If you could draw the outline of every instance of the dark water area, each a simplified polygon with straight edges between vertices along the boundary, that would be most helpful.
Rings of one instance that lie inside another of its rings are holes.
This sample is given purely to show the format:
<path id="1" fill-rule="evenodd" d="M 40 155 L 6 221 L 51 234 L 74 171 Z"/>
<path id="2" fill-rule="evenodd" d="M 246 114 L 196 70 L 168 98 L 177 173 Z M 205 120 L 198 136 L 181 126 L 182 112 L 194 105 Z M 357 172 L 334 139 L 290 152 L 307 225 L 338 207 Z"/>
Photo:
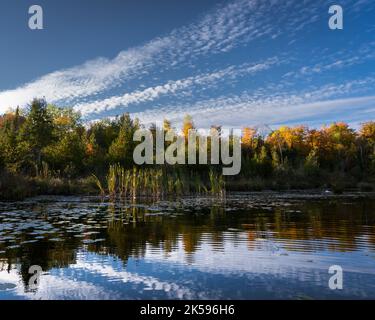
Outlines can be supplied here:
<path id="1" fill-rule="evenodd" d="M 270 193 L 235 193 L 223 199 L 204 197 L 189 197 L 176 200 L 138 200 L 134 202 L 116 202 L 90 197 L 40 197 L 21 202 L 0 203 L 0 299 L 371 299 L 375 299 L 375 196 L 354 194 L 341 196 L 295 193 L 288 194 Z M 331 290 L 328 284 L 331 276 L 328 271 L 331 265 L 339 265 L 343 271 L 343 289 Z M 30 287 L 29 267 L 39 265 L 43 269 L 36 287 Z"/>

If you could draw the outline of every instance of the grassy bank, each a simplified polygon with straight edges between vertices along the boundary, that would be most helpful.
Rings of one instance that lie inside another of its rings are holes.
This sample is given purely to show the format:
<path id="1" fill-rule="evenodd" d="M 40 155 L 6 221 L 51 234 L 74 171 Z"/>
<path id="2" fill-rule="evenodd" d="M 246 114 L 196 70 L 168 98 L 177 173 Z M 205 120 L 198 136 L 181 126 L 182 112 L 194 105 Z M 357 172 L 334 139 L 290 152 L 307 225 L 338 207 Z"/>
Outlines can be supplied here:
<path id="1" fill-rule="evenodd" d="M 375 191 L 375 181 L 358 181 L 352 177 L 335 174 L 323 174 L 319 177 L 312 178 L 307 176 L 290 173 L 286 176 L 281 175 L 266 179 L 259 177 L 224 177 L 212 171 L 205 175 L 189 174 L 182 172 L 171 172 L 161 169 L 145 169 L 133 168 L 127 170 L 118 165 L 113 165 L 109 169 L 107 174 L 99 177 L 95 175 L 72 179 L 49 176 L 26 177 L 4 171 L 0 172 L 0 201 L 22 200 L 28 197 L 39 195 L 96 195 L 107 196 L 113 199 L 147 197 L 162 198 L 166 196 L 201 195 L 223 196 L 226 192 L 245 191 L 264 191 L 268 190 L 281 191 L 318 189 L 331 191 L 337 194 L 353 189 L 364 192 Z"/>
<path id="2" fill-rule="evenodd" d="M 288 180 L 275 178 L 265 179 L 259 177 L 251 178 L 247 178 L 241 177 L 237 179 L 230 180 L 226 183 L 227 191 L 261 191 L 270 190 L 277 191 L 300 190 L 308 190 L 315 189 L 328 190 L 334 193 L 339 194 L 351 190 L 356 190 L 362 192 L 368 192 L 375 191 L 375 181 L 358 181 L 349 176 L 348 178 L 342 177 L 338 177 L 333 174 L 332 175 L 328 175 L 319 179 L 310 179 L 307 177 L 297 175 L 288 177 Z"/>
<path id="3" fill-rule="evenodd" d="M 40 195 L 96 195 L 98 193 L 94 179 L 91 177 L 76 179 L 69 179 L 50 177 L 26 177 L 16 174 L 14 174 L 4 171 L 0 175 L 0 201 L 11 201 L 22 200 L 28 197 Z"/>

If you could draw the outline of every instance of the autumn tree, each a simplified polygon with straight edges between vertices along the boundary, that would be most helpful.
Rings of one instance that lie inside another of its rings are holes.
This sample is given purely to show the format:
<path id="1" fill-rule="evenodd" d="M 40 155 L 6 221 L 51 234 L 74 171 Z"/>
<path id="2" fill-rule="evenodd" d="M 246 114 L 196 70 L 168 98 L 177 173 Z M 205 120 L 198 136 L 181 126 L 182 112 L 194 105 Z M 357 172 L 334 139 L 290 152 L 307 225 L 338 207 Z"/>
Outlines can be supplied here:
<path id="1" fill-rule="evenodd" d="M 241 142 L 242 140 L 242 149 L 245 153 L 250 154 L 251 150 L 253 150 L 255 147 L 255 143 L 257 131 L 256 129 L 248 127 L 245 127 L 242 132 L 242 137 Z"/>
<path id="2" fill-rule="evenodd" d="M 190 115 L 186 115 L 184 118 L 183 123 L 182 132 L 185 138 L 187 138 L 189 133 L 189 130 L 195 129 L 193 121 L 191 116 Z"/>
<path id="3" fill-rule="evenodd" d="M 352 166 L 356 156 L 356 135 L 353 129 L 349 128 L 348 124 L 341 122 L 337 122 L 339 123 L 334 123 L 327 127 L 325 127 L 321 130 L 324 138 L 324 144 L 325 153 L 322 155 L 325 159 L 330 167 L 331 168 L 335 168 L 339 170 L 347 170 Z"/>
<path id="4" fill-rule="evenodd" d="M 164 119 L 163 122 L 163 129 L 166 133 L 167 132 L 170 130 L 172 130 L 172 126 L 170 121 L 166 119 Z"/>
<path id="5" fill-rule="evenodd" d="M 369 170 L 375 172 L 375 121 L 371 121 L 362 124 L 359 130 L 359 137 L 357 142 L 359 155 L 359 159 L 360 159 L 363 171 Z"/>

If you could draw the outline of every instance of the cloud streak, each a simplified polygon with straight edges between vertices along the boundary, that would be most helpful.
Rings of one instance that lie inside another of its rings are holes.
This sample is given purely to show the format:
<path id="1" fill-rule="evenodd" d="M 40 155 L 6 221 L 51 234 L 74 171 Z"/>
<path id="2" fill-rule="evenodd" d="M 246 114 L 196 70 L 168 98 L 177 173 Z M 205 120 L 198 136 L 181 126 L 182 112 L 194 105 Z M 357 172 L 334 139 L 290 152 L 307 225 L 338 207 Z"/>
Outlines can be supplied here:
<path id="1" fill-rule="evenodd" d="M 266 123 L 271 124 L 308 119 L 314 122 L 316 117 L 349 117 L 345 112 L 349 112 L 348 105 L 353 105 L 353 119 L 364 117 L 367 107 L 367 117 L 373 116 L 369 104 L 373 102 L 374 90 L 370 90 L 374 83 L 371 68 L 362 71 L 374 61 L 375 42 L 355 44 L 349 49 L 331 50 L 322 47 L 307 37 L 309 27 L 327 25 L 327 3 L 323 0 L 288 0 L 232 0 L 218 5 L 201 17 L 187 25 L 133 48 L 126 49 L 113 58 L 97 58 L 78 66 L 53 72 L 12 90 L 0 91 L 0 113 L 5 112 L 9 107 L 24 106 L 36 97 L 45 97 L 48 102 L 64 106 L 68 105 L 81 112 L 86 120 L 90 120 L 128 111 L 147 123 L 161 121 L 165 116 L 177 122 L 187 113 L 191 114 L 201 126 L 208 126 L 213 123 L 236 127 L 246 124 Z M 342 4 L 348 13 L 358 14 L 364 10 L 371 11 L 375 6 L 370 0 L 353 1 L 343 0 Z M 336 82 L 335 72 L 342 72 Z"/>
<path id="2" fill-rule="evenodd" d="M 146 101 L 153 101 L 163 95 L 171 96 L 184 91 L 198 87 L 203 87 L 207 89 L 208 86 L 216 84 L 219 82 L 224 81 L 234 80 L 241 76 L 252 75 L 270 68 L 274 65 L 279 63 L 278 59 L 275 57 L 260 63 L 254 64 L 247 63 L 237 66 L 231 66 L 214 72 L 202 74 L 196 76 L 192 76 L 187 78 L 173 81 L 169 81 L 165 84 L 152 87 L 143 90 L 139 90 L 119 96 L 113 96 L 109 98 L 88 103 L 83 103 L 75 105 L 75 110 L 80 112 L 85 116 L 93 113 L 97 114 L 106 111 L 114 109 L 120 106 L 124 109 L 131 104 L 139 104 Z"/>
<path id="3" fill-rule="evenodd" d="M 280 35 L 279 25 L 288 17 L 288 22 L 285 26 L 286 30 L 292 31 L 303 22 L 305 17 L 296 12 L 300 9 L 315 15 L 318 10 L 311 2 L 303 5 L 298 1 L 289 1 L 280 6 L 279 1 L 238 0 L 218 6 L 200 19 L 187 26 L 174 30 L 170 34 L 155 39 L 143 45 L 120 52 L 114 59 L 98 58 L 78 66 L 48 74 L 15 89 L 0 92 L 0 112 L 4 112 L 8 107 L 23 106 L 36 97 L 44 97 L 50 102 L 76 105 L 85 100 L 93 100 L 97 95 L 123 85 L 133 79 L 163 70 L 167 70 L 185 65 L 189 66 L 199 58 L 227 52 L 239 46 L 247 44 L 257 39 L 267 37 L 274 39 Z M 275 17 L 269 12 L 273 9 L 279 11 L 279 15 Z"/>
<path id="4" fill-rule="evenodd" d="M 375 95 L 366 95 L 367 87 L 375 84 L 375 78 L 367 78 L 358 80 L 344 82 L 340 84 L 328 84 L 318 88 L 310 88 L 306 90 L 297 92 L 275 92 L 272 85 L 251 93 L 245 92 L 241 95 L 223 96 L 198 102 L 193 105 L 166 106 L 162 108 L 152 109 L 132 114 L 147 124 L 156 123 L 160 125 L 165 117 L 177 125 L 181 122 L 187 110 L 194 117 L 197 126 L 201 128 L 208 128 L 213 124 L 224 124 L 229 127 L 240 128 L 246 125 L 258 125 L 262 124 L 277 125 L 288 123 L 313 121 L 322 124 L 336 119 L 346 121 L 365 121 L 375 116 L 375 112 L 369 112 L 368 108 L 375 105 Z M 355 98 L 347 95 L 356 95 Z"/>
<path id="5" fill-rule="evenodd" d="M 257 32 L 249 32 L 256 25 L 248 19 L 250 14 L 258 6 L 257 1 L 248 1 L 240 0 L 218 8 L 209 13 L 199 21 L 188 26 L 172 31 L 169 35 L 155 39 L 141 46 L 129 49 L 120 53 L 113 59 L 99 58 L 69 69 L 62 70 L 51 73 L 13 90 L 0 92 L 0 111 L 4 112 L 5 108 L 19 105 L 23 106 L 35 97 L 45 97 L 48 101 L 56 103 L 58 102 L 73 103 L 82 98 L 96 95 L 137 77 L 142 74 L 147 74 L 152 68 L 169 68 L 201 56 L 227 51 L 243 42 L 259 36 Z"/>

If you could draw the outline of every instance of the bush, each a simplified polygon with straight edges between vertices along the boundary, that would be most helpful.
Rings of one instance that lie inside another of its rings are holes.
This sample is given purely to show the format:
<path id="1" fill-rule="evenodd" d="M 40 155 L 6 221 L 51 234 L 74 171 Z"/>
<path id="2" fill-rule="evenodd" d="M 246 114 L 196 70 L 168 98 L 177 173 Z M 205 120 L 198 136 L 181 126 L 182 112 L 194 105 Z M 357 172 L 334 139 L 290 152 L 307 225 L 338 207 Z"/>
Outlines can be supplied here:
<path id="1" fill-rule="evenodd" d="M 28 180 L 25 178 L 16 174 L 8 173 L 10 172 L 4 170 L 4 171 L 0 172 L 0 200 L 4 201 L 5 200 L 22 200 L 28 196 L 32 196 L 34 191 Z"/>
<path id="2" fill-rule="evenodd" d="M 374 184 L 373 184 L 366 182 L 360 182 L 362 183 L 358 183 L 357 187 L 358 187 L 360 191 L 365 192 L 370 192 L 375 190 L 375 188 Z"/>

